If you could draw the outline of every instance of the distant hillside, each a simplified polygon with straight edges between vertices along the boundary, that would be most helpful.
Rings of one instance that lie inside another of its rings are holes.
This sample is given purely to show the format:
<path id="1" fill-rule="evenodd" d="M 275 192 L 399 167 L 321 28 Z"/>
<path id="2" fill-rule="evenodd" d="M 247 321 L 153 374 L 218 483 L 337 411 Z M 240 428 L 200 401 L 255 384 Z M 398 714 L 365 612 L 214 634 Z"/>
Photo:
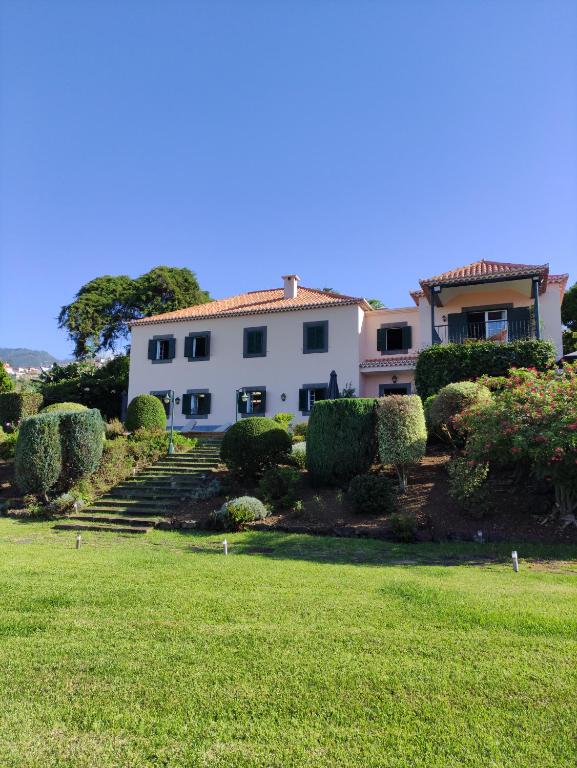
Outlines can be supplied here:
<path id="1" fill-rule="evenodd" d="M 53 362 L 58 362 L 56 358 L 47 352 L 22 348 L 0 348 L 0 360 L 8 363 L 13 367 L 31 367 L 50 366 Z"/>

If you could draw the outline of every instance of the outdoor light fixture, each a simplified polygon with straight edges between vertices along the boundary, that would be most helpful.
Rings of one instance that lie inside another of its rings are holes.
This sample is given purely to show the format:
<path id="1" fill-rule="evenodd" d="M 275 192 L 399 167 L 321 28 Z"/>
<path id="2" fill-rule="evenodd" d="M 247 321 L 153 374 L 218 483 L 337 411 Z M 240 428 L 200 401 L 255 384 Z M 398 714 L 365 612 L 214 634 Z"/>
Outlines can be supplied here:
<path id="1" fill-rule="evenodd" d="M 446 315 L 443 315 L 442 318 L 443 323 L 446 323 L 447 319 Z"/>
<path id="2" fill-rule="evenodd" d="M 286 393 L 283 392 L 281 395 L 281 401 L 284 402 L 286 401 L 287 397 Z"/>
<path id="3" fill-rule="evenodd" d="M 395 375 L 393 375 L 392 377 L 392 381 L 395 385 L 397 383 L 398 379 L 399 378 Z"/>

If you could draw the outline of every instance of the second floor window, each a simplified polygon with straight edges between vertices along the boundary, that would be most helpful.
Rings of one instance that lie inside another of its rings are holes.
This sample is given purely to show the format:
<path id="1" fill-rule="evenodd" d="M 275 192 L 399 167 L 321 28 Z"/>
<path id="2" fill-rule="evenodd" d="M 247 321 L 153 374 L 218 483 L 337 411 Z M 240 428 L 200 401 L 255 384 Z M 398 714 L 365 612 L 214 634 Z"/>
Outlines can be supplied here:
<path id="1" fill-rule="evenodd" d="M 203 332 L 201 333 L 191 334 L 185 338 L 185 348 L 184 355 L 190 361 L 195 361 L 210 360 L 210 332 Z"/>
<path id="2" fill-rule="evenodd" d="M 383 353 L 406 352 L 412 347 L 412 330 L 411 326 L 405 325 L 398 326 L 384 326 L 377 330 L 377 350 Z"/>
<path id="3" fill-rule="evenodd" d="M 303 323 L 303 354 L 316 353 L 321 353 L 328 352 L 328 321 L 319 321 L 317 322 L 307 322 Z"/>
<path id="4" fill-rule="evenodd" d="M 264 357 L 267 353 L 267 329 L 265 325 L 261 327 L 250 327 L 244 329 L 243 348 L 243 355 L 245 358 L 252 357 Z"/>
<path id="5" fill-rule="evenodd" d="M 148 358 L 154 362 L 170 362 L 175 356 L 175 339 L 170 337 L 162 337 L 160 338 L 154 338 L 148 341 Z"/>

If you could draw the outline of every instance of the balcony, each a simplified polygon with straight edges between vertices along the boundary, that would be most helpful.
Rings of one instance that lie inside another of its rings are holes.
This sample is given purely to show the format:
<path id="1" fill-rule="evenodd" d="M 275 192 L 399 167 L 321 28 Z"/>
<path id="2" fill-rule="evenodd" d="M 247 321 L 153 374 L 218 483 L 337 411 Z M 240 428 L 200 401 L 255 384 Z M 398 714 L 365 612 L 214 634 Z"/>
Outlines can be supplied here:
<path id="1" fill-rule="evenodd" d="M 503 342 L 536 338 L 534 323 L 530 320 L 490 320 L 478 322 L 470 322 L 466 321 L 458 324 L 448 325 L 434 325 L 433 343 L 466 343 L 484 340 L 496 342 Z"/>

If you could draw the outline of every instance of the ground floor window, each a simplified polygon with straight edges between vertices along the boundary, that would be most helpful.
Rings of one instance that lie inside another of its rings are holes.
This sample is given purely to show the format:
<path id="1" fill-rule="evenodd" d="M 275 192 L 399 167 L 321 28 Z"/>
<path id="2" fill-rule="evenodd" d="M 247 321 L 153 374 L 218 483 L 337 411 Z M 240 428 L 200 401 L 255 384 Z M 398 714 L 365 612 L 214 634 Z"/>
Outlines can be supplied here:
<path id="1" fill-rule="evenodd" d="M 198 417 L 196 418 L 208 417 L 211 411 L 211 393 L 207 390 L 189 390 L 183 395 L 182 402 L 182 408 L 183 414 L 189 417 Z"/>
<path id="2" fill-rule="evenodd" d="M 239 414 L 248 416 L 259 415 L 264 415 L 266 411 L 266 387 L 245 387 L 237 391 L 237 409 Z"/>
<path id="3" fill-rule="evenodd" d="M 158 398 L 161 402 L 164 408 L 167 418 L 170 414 L 170 399 L 168 402 L 164 402 L 167 397 L 170 398 L 171 391 L 169 390 L 162 391 L 153 391 L 149 393 Z"/>
<path id="4" fill-rule="evenodd" d="M 392 395 L 406 395 L 411 394 L 411 384 L 380 384 L 379 387 L 379 395 L 380 397 Z"/>
<path id="5" fill-rule="evenodd" d="M 315 402 L 326 399 L 328 391 L 328 385 L 324 383 L 320 384 L 305 384 L 299 391 L 299 409 L 303 415 L 310 413 Z"/>

